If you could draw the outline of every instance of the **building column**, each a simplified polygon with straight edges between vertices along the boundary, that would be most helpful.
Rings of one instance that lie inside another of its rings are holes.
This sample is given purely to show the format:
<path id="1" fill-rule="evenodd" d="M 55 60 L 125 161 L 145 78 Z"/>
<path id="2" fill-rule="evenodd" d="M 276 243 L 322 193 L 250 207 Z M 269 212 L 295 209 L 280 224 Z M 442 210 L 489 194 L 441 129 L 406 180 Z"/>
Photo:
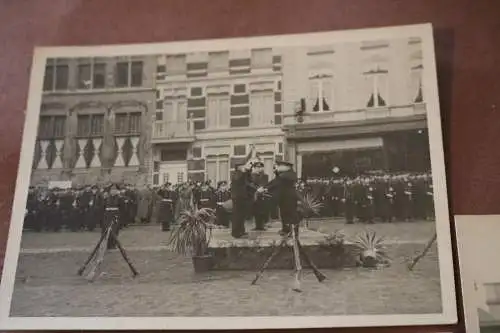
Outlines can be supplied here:
<path id="1" fill-rule="evenodd" d="M 298 179 L 302 177 L 302 154 L 298 153 L 296 157 L 296 162 L 297 166 L 296 167 Z"/>
<path id="2" fill-rule="evenodd" d="M 63 150 L 63 168 L 67 170 L 72 170 L 76 161 L 76 147 L 74 139 L 75 135 L 77 131 L 77 111 L 71 111 L 67 113 L 66 135 L 65 136 Z"/>

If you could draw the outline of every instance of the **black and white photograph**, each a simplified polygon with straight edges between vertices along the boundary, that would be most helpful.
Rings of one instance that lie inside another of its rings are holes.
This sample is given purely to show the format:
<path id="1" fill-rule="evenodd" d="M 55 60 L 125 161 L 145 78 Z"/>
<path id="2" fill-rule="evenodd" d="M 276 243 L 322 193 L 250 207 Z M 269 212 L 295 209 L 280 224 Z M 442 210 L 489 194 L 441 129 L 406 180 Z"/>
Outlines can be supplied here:
<path id="1" fill-rule="evenodd" d="M 446 182 L 432 25 L 421 25 L 289 35 L 144 44 L 73 47 L 44 47 L 35 49 L 21 155 L 0 294 L 0 327 L 7 329 L 227 329 L 434 325 L 456 323 L 457 315 Z"/>
<path id="2" fill-rule="evenodd" d="M 500 270 L 495 261 L 491 262 L 490 258 L 494 258 L 500 250 L 500 246 L 497 237 L 500 231 L 500 215 L 464 215 L 455 217 L 455 222 L 457 238 L 460 270 L 465 317 L 466 331 L 472 333 L 500 333 Z"/>

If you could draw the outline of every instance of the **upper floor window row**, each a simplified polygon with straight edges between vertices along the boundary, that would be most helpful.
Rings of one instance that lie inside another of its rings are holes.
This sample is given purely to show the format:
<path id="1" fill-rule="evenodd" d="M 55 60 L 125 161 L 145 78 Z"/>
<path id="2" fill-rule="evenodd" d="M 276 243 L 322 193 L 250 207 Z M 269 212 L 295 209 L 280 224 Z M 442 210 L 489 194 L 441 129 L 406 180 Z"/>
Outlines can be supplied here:
<path id="1" fill-rule="evenodd" d="M 43 90 L 47 92 L 54 91 L 81 90 L 115 88 L 140 87 L 143 85 L 144 77 L 144 66 L 143 61 L 137 60 L 127 60 L 112 62 L 107 61 L 104 59 L 91 59 L 80 61 L 76 60 L 68 60 L 50 59 L 46 65 L 43 86 Z"/>

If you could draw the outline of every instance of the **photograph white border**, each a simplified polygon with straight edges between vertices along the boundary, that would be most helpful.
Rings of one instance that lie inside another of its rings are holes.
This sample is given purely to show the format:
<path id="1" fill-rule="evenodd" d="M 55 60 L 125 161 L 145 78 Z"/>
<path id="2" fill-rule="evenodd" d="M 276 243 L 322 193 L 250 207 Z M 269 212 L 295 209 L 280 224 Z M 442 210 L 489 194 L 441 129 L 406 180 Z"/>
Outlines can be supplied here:
<path id="1" fill-rule="evenodd" d="M 254 329 L 397 326 L 453 324 L 457 322 L 457 313 L 449 215 L 437 80 L 432 24 L 416 25 L 314 33 L 223 39 L 125 45 L 88 46 L 84 47 L 41 47 L 35 49 L 30 80 L 28 103 L 17 179 L 2 279 L 0 290 L 0 329 L 11 330 L 27 329 L 48 330 L 69 330 L 92 329 L 108 330 L 185 329 L 195 330 L 216 329 Z M 424 71 L 424 96 L 426 96 L 428 127 L 436 219 L 436 225 L 441 288 L 442 307 L 443 312 L 439 314 L 377 315 L 257 317 L 56 317 L 10 317 L 10 309 L 15 280 L 17 262 L 20 251 L 23 221 L 36 138 L 44 72 L 46 60 L 53 57 L 72 57 L 154 55 L 158 54 L 273 47 L 296 47 L 363 41 L 405 38 L 420 37 L 422 41 L 422 47 Z"/>
<path id="2" fill-rule="evenodd" d="M 475 289 L 474 282 L 478 277 L 474 272 L 474 267 L 467 267 L 467 264 L 479 259 L 475 254 L 474 245 L 478 242 L 478 233 L 498 234 L 500 230 L 500 215 L 458 215 L 454 217 L 455 223 L 455 230 L 457 242 L 457 250 L 459 259 L 460 279 L 463 303 L 466 333 L 480 333 L 481 325 L 479 314 L 480 302 L 478 302 L 477 293 Z M 492 276 L 483 277 L 486 281 Z M 493 272 L 493 276 L 498 276 L 498 273 Z"/>

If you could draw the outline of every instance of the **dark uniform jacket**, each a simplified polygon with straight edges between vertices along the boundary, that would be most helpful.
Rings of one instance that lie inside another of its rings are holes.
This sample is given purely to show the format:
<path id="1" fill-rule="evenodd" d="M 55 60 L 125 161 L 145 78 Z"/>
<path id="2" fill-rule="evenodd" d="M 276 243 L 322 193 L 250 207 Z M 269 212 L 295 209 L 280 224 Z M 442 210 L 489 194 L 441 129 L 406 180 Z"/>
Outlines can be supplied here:
<path id="1" fill-rule="evenodd" d="M 297 202 L 299 197 L 296 191 L 295 186 L 297 180 L 297 176 L 295 172 L 290 170 L 278 174 L 267 186 L 268 191 L 270 191 L 277 201 L 282 219 L 284 224 L 295 224 L 299 222 L 299 217 L 297 207 Z"/>
<path id="2" fill-rule="evenodd" d="M 251 192 L 255 187 L 251 185 L 251 180 L 249 172 L 244 172 L 237 170 L 232 177 L 231 186 L 231 198 L 234 200 L 246 200 L 250 198 Z"/>

